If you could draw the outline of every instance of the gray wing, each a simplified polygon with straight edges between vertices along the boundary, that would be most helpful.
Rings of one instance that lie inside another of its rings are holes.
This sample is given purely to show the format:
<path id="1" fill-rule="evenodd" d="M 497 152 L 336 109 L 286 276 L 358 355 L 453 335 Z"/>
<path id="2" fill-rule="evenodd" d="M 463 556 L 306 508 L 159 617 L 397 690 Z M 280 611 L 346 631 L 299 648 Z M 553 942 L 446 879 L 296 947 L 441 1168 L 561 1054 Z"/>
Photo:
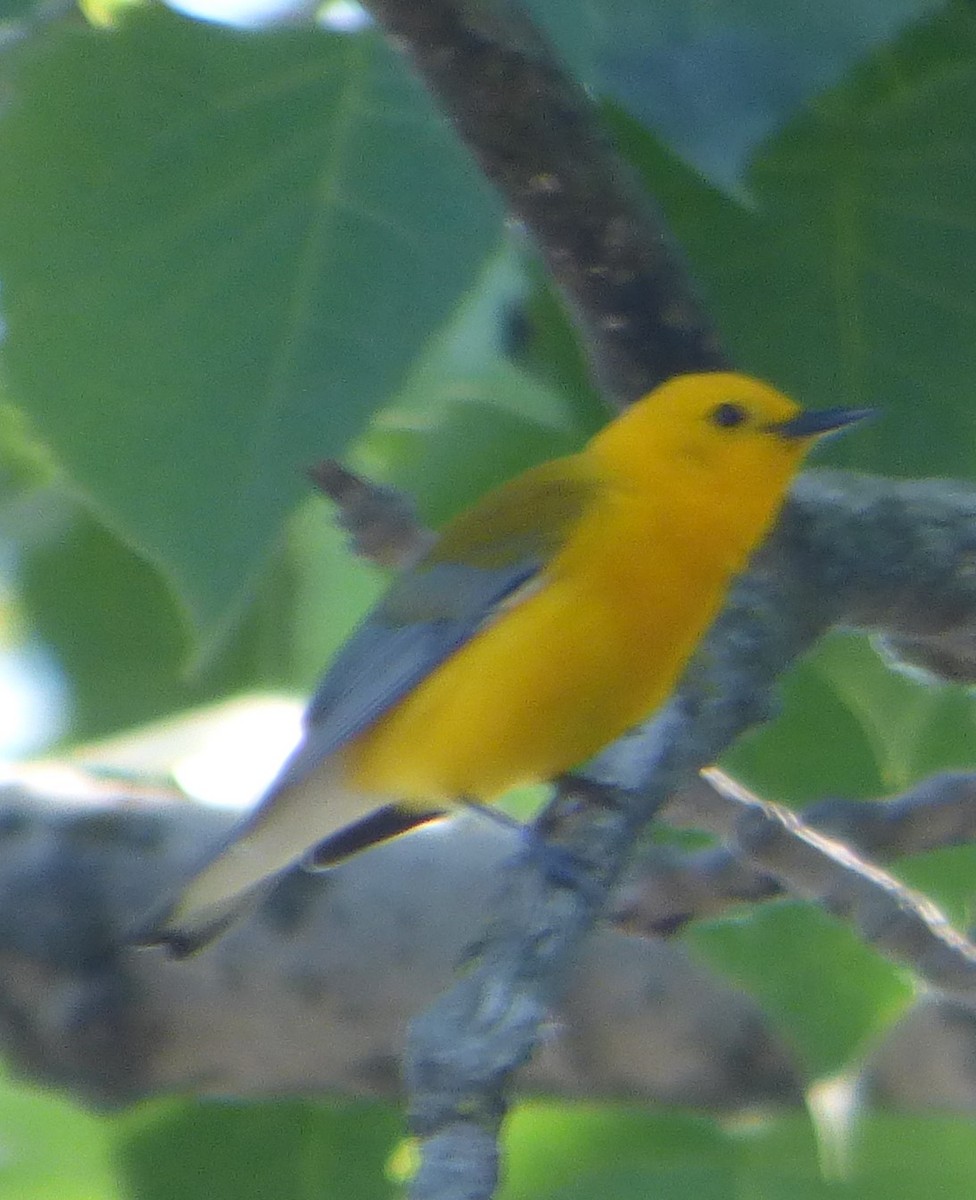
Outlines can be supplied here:
<path id="1" fill-rule="evenodd" d="M 340 652 L 315 693 L 306 712 L 304 739 L 282 770 L 273 790 L 297 784 L 351 738 L 362 731 L 482 628 L 504 602 L 544 569 L 574 523 L 604 485 L 577 458 L 548 462 L 495 489 L 446 528 L 422 560 L 398 578 L 376 609 L 366 618 Z"/>
<path id="2" fill-rule="evenodd" d="M 503 601 L 539 573 L 541 562 L 526 560 L 502 568 L 488 569 L 461 564 L 439 562 L 416 567 L 400 579 L 351 636 L 320 683 L 306 711 L 302 741 L 280 772 L 273 789 L 287 788 L 301 781 L 327 757 L 371 724 L 478 631 Z"/>

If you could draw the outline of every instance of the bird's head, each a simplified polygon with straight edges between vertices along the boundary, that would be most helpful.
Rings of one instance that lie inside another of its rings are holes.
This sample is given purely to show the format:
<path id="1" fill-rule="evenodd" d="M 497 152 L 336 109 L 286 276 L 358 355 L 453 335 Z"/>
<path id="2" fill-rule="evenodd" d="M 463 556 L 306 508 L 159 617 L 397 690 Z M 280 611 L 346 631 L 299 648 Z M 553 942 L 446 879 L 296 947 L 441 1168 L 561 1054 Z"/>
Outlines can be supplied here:
<path id="1" fill-rule="evenodd" d="M 737 373 L 718 372 L 675 376 L 632 405 L 593 439 L 591 450 L 612 469 L 617 468 L 636 480 L 643 478 L 656 487 L 692 488 L 712 492 L 718 501 L 732 503 L 759 489 L 781 496 L 804 457 L 816 441 L 870 415 L 871 410 L 842 408 L 805 410 L 769 384 Z"/>

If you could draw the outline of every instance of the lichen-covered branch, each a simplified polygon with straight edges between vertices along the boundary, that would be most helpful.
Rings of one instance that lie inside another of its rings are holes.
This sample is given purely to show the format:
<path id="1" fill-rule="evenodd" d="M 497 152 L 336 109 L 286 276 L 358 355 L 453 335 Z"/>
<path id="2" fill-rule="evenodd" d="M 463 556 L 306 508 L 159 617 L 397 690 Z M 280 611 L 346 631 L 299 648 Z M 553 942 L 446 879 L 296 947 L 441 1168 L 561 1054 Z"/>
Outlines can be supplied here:
<path id="1" fill-rule="evenodd" d="M 204 954 L 176 964 L 163 953 L 124 946 L 124 933 L 174 887 L 205 844 L 221 841 L 234 818 L 172 794 L 51 764 L 0 789 L 0 1045 L 7 1065 L 90 1104 L 114 1106 L 169 1094 L 266 1097 L 331 1093 L 354 1097 L 399 1097 L 404 1036 L 411 1017 L 449 983 L 456 962 L 477 937 L 518 845 L 513 830 L 466 814 L 353 859 L 326 876 L 298 870 L 285 877 L 264 903 Z M 753 1002 L 685 956 L 681 948 L 606 930 L 589 941 L 564 1006 L 555 1015 L 560 1029 L 519 1079 L 519 1091 L 595 1099 L 630 1098 L 730 1111 L 757 1104 L 800 1104 L 803 1084 L 796 1065 Z M 130 756 L 146 745 L 146 734 L 127 743 Z"/>
<path id="2" fill-rule="evenodd" d="M 622 927 L 651 936 L 672 936 L 691 920 L 714 915 L 735 904 L 751 904 L 784 895 L 790 888 L 788 880 L 748 862 L 732 842 L 740 811 L 726 790 L 713 784 L 720 773 L 709 770 L 668 801 L 661 815 L 669 825 L 711 832 L 725 844 L 691 853 L 651 849 L 635 863 L 629 880 L 616 896 L 613 917 Z M 884 862 L 896 857 L 976 841 L 976 775 L 964 772 L 938 773 L 900 795 L 868 801 L 833 799 L 809 806 L 800 814 L 803 824 L 844 844 L 859 854 Z"/>

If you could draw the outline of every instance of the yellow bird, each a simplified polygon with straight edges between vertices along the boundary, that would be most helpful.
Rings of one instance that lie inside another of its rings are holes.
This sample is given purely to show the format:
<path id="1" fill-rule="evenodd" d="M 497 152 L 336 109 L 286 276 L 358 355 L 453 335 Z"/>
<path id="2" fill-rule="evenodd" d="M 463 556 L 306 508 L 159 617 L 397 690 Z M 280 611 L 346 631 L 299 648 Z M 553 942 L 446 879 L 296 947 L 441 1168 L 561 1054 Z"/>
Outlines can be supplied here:
<path id="1" fill-rule="evenodd" d="M 623 412 L 576 454 L 545 463 L 498 487 L 450 523 L 422 559 L 400 576 L 338 654 L 308 707 L 302 740 L 258 806 L 139 940 L 167 944 L 177 955 L 192 952 L 224 929 L 247 897 L 314 847 L 316 863 L 332 863 L 465 802 L 488 802 L 515 785 L 544 781 L 583 762 L 655 710 L 666 698 L 739 573 L 773 521 L 792 478 L 813 441 L 867 415 L 866 410 L 803 411 L 775 388 L 737 373 L 709 373 L 674 377 Z"/>

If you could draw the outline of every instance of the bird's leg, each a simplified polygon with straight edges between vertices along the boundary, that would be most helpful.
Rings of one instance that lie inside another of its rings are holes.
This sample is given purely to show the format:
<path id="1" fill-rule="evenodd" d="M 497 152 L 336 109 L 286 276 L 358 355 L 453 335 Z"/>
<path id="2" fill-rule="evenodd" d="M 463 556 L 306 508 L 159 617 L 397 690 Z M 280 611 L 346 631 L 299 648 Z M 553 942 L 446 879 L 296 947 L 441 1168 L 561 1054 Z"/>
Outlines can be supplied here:
<path id="1" fill-rule="evenodd" d="M 566 847 L 556 845 L 548 840 L 545 822 L 545 809 L 538 819 L 530 823 L 524 823 L 497 808 L 488 806 L 471 797 L 463 797 L 460 802 L 479 815 L 518 835 L 522 847 L 513 860 L 520 863 L 526 859 L 535 863 L 553 885 L 574 890 L 590 891 L 591 887 L 585 861 L 582 857 Z"/>

